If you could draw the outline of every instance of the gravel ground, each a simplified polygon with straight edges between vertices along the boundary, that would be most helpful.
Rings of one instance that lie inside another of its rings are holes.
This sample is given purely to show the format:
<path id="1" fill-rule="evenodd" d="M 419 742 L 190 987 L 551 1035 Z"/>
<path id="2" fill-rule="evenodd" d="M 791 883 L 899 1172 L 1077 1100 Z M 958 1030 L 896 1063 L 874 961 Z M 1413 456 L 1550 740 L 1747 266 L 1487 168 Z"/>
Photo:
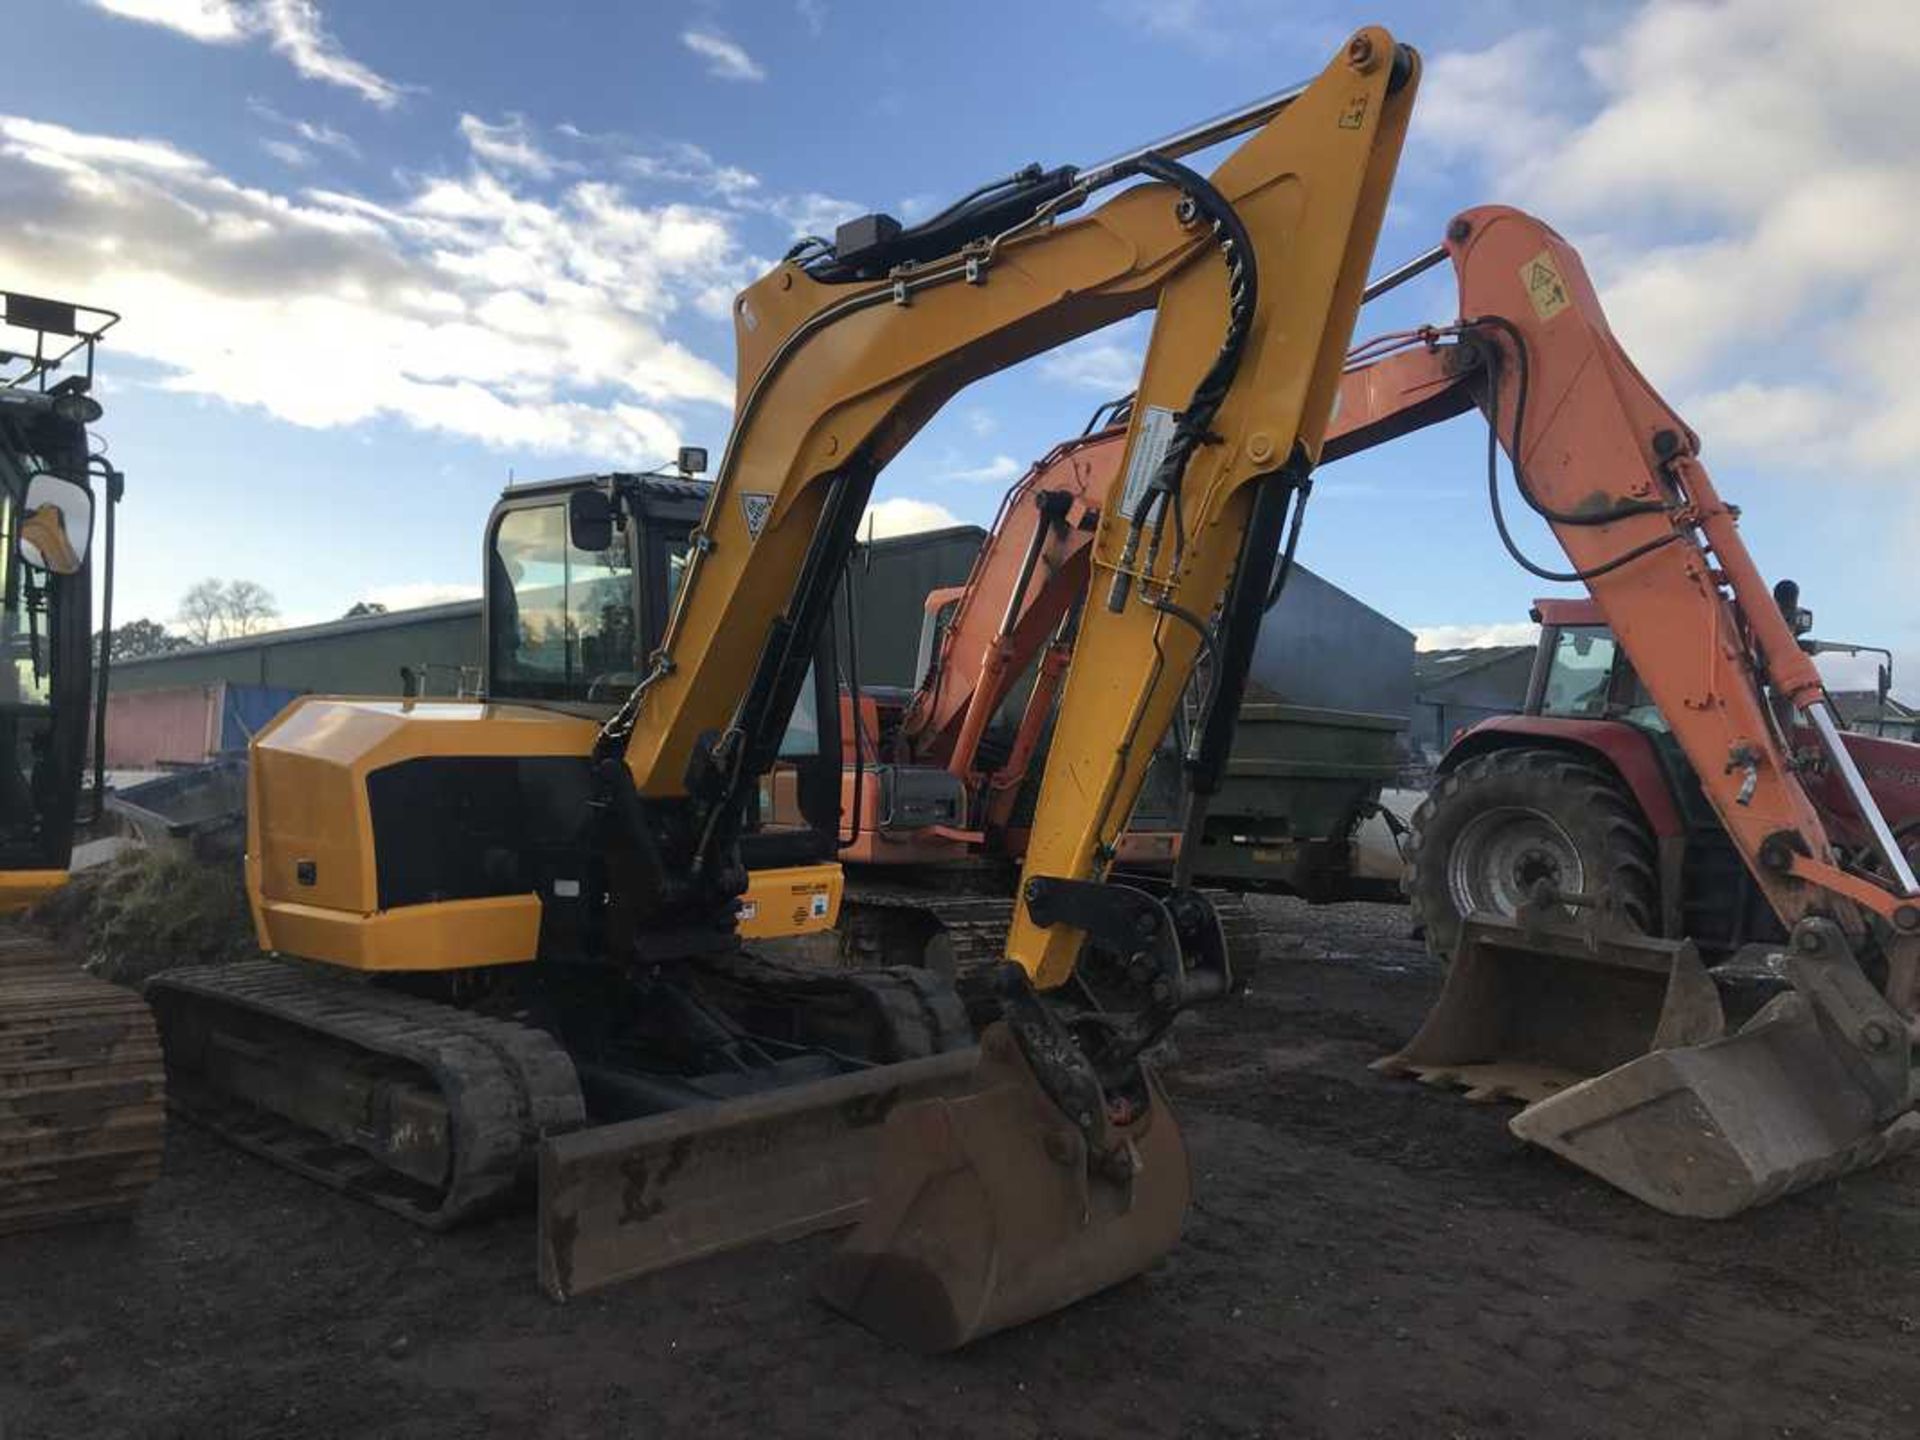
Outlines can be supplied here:
<path id="1" fill-rule="evenodd" d="M 1187 1018 L 1169 1081 L 1192 1151 L 1198 1197 L 1181 1246 L 1147 1274 L 1061 1313 L 943 1359 L 918 1359 L 837 1320 L 810 1299 L 807 1274 L 833 1243 L 826 1237 L 724 1257 L 556 1308 L 536 1292 L 526 1216 L 435 1238 L 175 1127 L 163 1180 L 134 1224 L 0 1240 L 0 1437 L 597 1436 L 619 1434 L 942 1436 L 1639 1437 L 1907 1437 L 1920 1433 L 1917 1165 L 1899 1161 L 1720 1225 L 1663 1218 L 1510 1138 L 1503 1111 L 1372 1074 L 1365 1064 L 1409 1035 L 1439 983 L 1398 908 L 1260 901 L 1267 952 L 1244 1000 Z"/>

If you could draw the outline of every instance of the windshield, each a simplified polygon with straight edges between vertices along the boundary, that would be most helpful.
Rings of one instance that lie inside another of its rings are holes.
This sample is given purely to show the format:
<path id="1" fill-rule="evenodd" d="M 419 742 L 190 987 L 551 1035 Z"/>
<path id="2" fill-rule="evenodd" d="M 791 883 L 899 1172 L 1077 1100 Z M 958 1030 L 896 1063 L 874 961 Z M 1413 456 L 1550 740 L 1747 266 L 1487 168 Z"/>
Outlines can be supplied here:
<path id="1" fill-rule="evenodd" d="M 1606 713 L 1616 642 L 1605 626 L 1565 626 L 1557 634 L 1542 703 L 1542 714 L 1596 719 Z"/>
<path id="2" fill-rule="evenodd" d="M 570 543 L 566 505 L 559 502 L 511 510 L 502 515 L 495 530 L 489 563 L 490 690 L 501 696 L 563 700 L 613 700 L 636 681 L 633 567 L 626 530 L 617 531 L 608 550 L 585 552 Z"/>

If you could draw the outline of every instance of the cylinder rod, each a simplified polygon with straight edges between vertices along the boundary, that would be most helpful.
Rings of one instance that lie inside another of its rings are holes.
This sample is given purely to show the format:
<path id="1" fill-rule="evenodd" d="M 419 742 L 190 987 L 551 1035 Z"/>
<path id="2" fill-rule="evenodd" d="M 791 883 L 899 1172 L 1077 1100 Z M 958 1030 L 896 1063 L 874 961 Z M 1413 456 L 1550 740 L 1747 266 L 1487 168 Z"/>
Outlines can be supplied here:
<path id="1" fill-rule="evenodd" d="M 1305 93 L 1312 81 L 1301 81 L 1266 96 L 1187 127 L 1093 165 L 1082 167 L 1077 174 L 1083 182 L 1097 184 L 1151 153 L 1170 158 L 1177 158 L 1259 127 Z"/>
<path id="2" fill-rule="evenodd" d="M 1868 788 L 1851 753 L 1846 747 L 1835 715 L 1826 700 L 1818 700 L 1804 710 L 1818 737 L 1822 747 L 1861 816 L 1866 822 L 1897 889 L 1903 897 L 1913 897 L 1920 893 L 1920 886 L 1884 815 Z"/>
<path id="3" fill-rule="evenodd" d="M 1404 284 L 1445 260 L 1448 253 L 1444 245 L 1437 245 L 1369 282 L 1361 294 L 1363 303 L 1372 301 Z"/>

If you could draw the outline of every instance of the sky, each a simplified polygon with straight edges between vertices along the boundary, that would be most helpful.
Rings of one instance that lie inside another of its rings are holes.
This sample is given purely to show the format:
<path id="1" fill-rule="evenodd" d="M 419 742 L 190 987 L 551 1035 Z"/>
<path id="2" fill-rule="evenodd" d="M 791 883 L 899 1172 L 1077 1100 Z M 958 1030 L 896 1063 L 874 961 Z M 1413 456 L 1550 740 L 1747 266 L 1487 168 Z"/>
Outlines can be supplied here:
<path id="1" fill-rule="evenodd" d="M 1430 247 L 1455 211 L 1494 200 L 1533 209 L 1582 250 L 1617 331 L 1640 367 L 1689 420 L 1765 574 L 1798 578 L 1823 636 L 1893 647 L 1908 693 L 1920 692 L 1920 619 L 1893 605 L 1920 535 L 1920 397 L 1907 380 L 1920 318 L 1920 160 L 1907 99 L 1920 81 L 1920 9 L 1906 0 L 1583 3 L 1138 0 L 926 6 L 847 0 L 554 0 L 474 6 L 466 0 L 49 0 L 14 18 L 0 119 L 0 287 L 108 306 L 126 316 L 101 357 L 102 434 L 127 475 L 116 614 L 170 621 L 187 586 L 207 575 L 267 584 L 289 624 L 331 618 L 363 599 L 397 606 L 477 593 L 483 521 L 505 481 L 657 465 L 684 443 L 723 449 L 733 398 L 729 300 L 801 236 L 873 208 L 910 220 L 1021 164 L 1090 162 L 1316 72 L 1358 24 L 1382 22 L 1424 54 L 1426 72 L 1374 270 Z M 1551 591 L 1505 557 L 1486 514 L 1482 422 L 1468 417 L 1321 471 L 1300 552 L 1304 562 L 1436 645 L 1526 640 L 1529 600 Z M 1141 318 L 979 383 L 952 402 L 879 479 L 877 533 L 991 519 L 1003 491 L 1028 464 L 1132 384 L 1149 323 Z M 1453 284 L 1444 269 L 1363 311 L 1356 336 L 1454 315 Z M 1554 557 L 1550 535 L 1520 526 L 1535 557 Z"/>

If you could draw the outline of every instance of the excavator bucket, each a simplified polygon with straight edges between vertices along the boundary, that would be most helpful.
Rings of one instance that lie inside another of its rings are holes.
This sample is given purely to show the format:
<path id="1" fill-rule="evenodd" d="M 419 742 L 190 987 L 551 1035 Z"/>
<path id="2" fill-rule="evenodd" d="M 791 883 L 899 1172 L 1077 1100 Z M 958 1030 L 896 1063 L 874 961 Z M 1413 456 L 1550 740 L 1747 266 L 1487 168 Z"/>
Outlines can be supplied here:
<path id="1" fill-rule="evenodd" d="M 854 1222 L 867 1204 L 888 1116 L 897 1109 L 968 1089 L 979 1052 L 966 1048 L 731 1100 L 549 1137 L 539 1147 L 538 1264 L 541 1287 L 558 1300 L 757 1241 L 787 1239 Z"/>
<path id="2" fill-rule="evenodd" d="M 888 1121 L 877 1189 L 859 1226 L 818 1279 L 818 1293 L 832 1307 L 874 1331 L 923 1352 L 947 1352 L 982 1336 L 1050 1312 L 1142 1272 L 1176 1243 L 1191 1190 L 1185 1146 L 1157 1081 L 1144 1071 L 1151 1101 L 1122 1146 L 1092 1166 L 1082 1131 L 1045 1094 L 1004 1022 L 995 1022 L 982 1036 L 980 1068 L 970 1092 L 903 1106 Z"/>
<path id="3" fill-rule="evenodd" d="M 1478 913 L 1466 919 L 1438 1001 L 1412 1040 L 1402 1050 L 1375 1063 L 1376 1070 L 1464 1088 L 1469 1098 L 1538 1101 L 1656 1050 L 1711 1040 L 1725 1032 L 1718 992 L 1691 943 L 1653 939 L 1610 927 L 1568 924 L 1531 907 L 1520 920 Z"/>
<path id="4" fill-rule="evenodd" d="M 1911 1112 L 1910 1048 L 1905 1020 L 1860 973 L 1837 926 L 1815 917 L 1796 926 L 1783 968 L 1794 989 L 1771 999 L 1738 1033 L 1699 1044 L 1659 1050 L 1531 1105 L 1510 1122 L 1516 1136 L 1544 1146 L 1657 1209 L 1689 1218 L 1722 1218 L 1911 1149 L 1920 1141 L 1920 1119 Z"/>

